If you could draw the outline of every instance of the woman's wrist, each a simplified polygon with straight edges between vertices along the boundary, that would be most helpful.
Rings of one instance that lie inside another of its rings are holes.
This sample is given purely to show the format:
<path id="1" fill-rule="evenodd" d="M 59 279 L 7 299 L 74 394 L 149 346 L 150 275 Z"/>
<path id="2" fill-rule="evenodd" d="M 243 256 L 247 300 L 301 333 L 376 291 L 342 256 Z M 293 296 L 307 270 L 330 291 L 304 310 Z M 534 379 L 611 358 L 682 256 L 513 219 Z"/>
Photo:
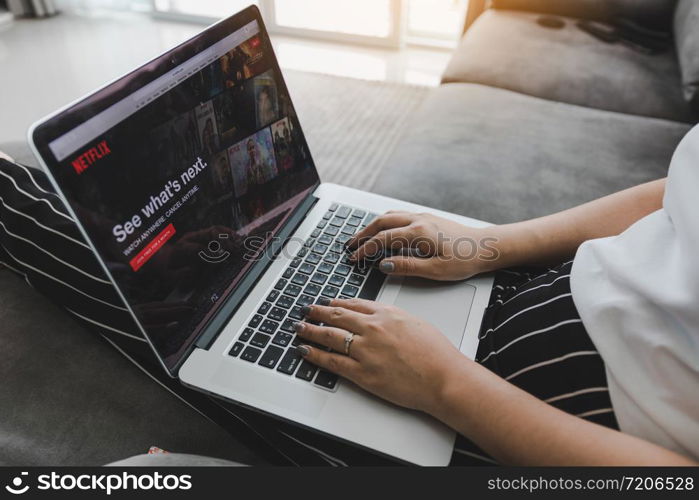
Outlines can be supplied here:
<path id="1" fill-rule="evenodd" d="M 433 374 L 434 382 L 425 406 L 421 410 L 446 423 L 447 415 L 453 413 L 453 404 L 461 398 L 456 397 L 468 389 L 469 365 L 476 364 L 458 351 L 454 350 L 453 356 L 449 359 L 444 360 L 436 374 Z"/>

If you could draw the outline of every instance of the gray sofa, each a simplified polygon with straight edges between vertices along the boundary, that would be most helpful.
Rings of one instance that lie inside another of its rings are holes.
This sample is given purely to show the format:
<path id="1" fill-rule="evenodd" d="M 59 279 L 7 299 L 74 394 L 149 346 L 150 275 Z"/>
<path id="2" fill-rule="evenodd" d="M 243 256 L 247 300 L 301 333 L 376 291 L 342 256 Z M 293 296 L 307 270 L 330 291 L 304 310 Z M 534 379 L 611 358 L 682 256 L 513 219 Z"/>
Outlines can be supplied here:
<path id="1" fill-rule="evenodd" d="M 640 183 L 665 176 L 674 147 L 697 120 L 699 71 L 699 3 L 694 0 L 536 0 L 497 0 L 470 25 L 444 74 L 442 87 L 433 91 L 388 166 L 379 177 L 374 187 L 375 192 L 498 223 L 507 223 L 558 211 Z M 603 20 L 622 16 L 675 34 L 675 48 L 653 55 L 641 54 L 622 44 L 606 44 L 579 29 L 573 17 L 562 15 L 565 26 L 561 29 L 544 28 L 535 22 L 543 14 L 572 14 Z"/>
<path id="2" fill-rule="evenodd" d="M 699 10 L 693 0 L 643 0 L 608 0 L 614 9 L 602 0 L 501 0 L 480 15 L 466 33 L 444 76 L 444 84 L 433 91 L 374 187 L 377 192 L 502 224 L 546 214 L 664 175 L 674 148 L 695 121 L 699 67 Z M 183 453 L 213 456 L 250 464 L 268 463 L 245 444 L 201 416 L 142 373 L 108 345 L 84 329 L 6 270 L 0 270 L 0 342 L 5 360 L 0 364 L 2 413 L 0 417 L 0 465 L 99 465 L 144 452 L 150 444 Z M 653 56 L 639 54 L 624 46 L 604 44 L 575 28 L 573 15 L 606 20 L 622 14 L 675 31 L 677 49 Z M 566 16 L 564 29 L 552 30 L 538 26 L 536 9 Z M 0 147 L 32 164 L 23 145 Z M 484 0 L 471 0 L 476 7 Z"/>

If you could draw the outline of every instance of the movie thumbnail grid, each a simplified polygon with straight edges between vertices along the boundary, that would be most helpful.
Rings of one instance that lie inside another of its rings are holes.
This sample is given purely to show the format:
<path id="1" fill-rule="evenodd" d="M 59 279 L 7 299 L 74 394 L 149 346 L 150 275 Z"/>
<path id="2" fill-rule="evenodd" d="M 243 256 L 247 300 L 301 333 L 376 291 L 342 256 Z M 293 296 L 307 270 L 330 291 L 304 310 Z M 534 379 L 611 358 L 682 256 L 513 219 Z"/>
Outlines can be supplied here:
<path id="1" fill-rule="evenodd" d="M 214 197 L 230 195 L 237 199 L 234 209 L 235 227 L 244 225 L 271 208 L 270 204 L 276 201 L 264 198 L 262 186 L 297 168 L 309 165 L 310 156 L 291 117 L 296 116 L 288 97 L 280 91 L 269 60 L 265 55 L 260 37 L 256 35 L 205 68 L 187 82 L 189 89 L 198 97 L 200 104 L 155 128 L 151 134 L 152 142 L 155 146 L 154 159 L 164 169 L 184 166 L 200 154 L 212 165 L 211 181 Z"/>

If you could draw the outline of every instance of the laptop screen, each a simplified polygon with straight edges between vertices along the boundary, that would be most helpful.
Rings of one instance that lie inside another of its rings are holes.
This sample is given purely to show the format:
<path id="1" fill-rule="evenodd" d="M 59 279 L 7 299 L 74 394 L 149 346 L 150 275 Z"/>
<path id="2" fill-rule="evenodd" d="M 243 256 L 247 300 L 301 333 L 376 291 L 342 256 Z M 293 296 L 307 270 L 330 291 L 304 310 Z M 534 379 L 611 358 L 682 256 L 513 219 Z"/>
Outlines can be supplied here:
<path id="1" fill-rule="evenodd" d="M 33 141 L 167 368 L 173 367 L 283 224 L 320 181 L 257 9 L 252 8 L 216 26 L 55 116 L 35 130 Z"/>

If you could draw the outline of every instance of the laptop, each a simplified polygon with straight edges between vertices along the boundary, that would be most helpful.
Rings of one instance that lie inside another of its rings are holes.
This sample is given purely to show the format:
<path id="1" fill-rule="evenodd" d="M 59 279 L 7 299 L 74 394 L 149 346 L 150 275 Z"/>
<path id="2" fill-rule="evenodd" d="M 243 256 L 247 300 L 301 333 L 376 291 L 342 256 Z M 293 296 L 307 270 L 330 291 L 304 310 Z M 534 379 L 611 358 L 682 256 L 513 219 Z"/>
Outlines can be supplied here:
<path id="1" fill-rule="evenodd" d="M 437 326 L 466 357 L 475 357 L 479 329 L 492 287 L 492 276 L 451 283 L 386 276 L 367 263 L 351 264 L 342 245 L 376 216 L 392 209 L 432 213 L 476 227 L 485 223 L 406 202 L 321 181 L 258 9 L 253 6 L 213 25 L 191 39 L 33 125 L 28 133 L 30 144 L 165 371 L 186 386 L 405 462 L 423 465 L 446 465 L 450 460 L 456 433 L 430 416 L 390 404 L 303 360 L 297 353 L 293 323 L 302 318 L 301 307 L 325 297 L 359 297 L 403 307 Z"/>

